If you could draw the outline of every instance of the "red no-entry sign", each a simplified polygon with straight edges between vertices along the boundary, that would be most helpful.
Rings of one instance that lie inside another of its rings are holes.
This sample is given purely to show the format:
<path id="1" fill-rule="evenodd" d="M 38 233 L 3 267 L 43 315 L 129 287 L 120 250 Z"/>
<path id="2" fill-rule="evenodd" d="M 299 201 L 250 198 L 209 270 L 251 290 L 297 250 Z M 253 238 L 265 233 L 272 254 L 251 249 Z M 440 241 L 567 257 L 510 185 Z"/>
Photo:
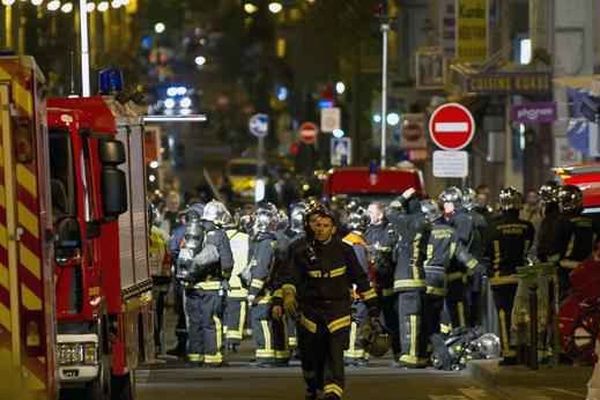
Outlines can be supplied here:
<path id="1" fill-rule="evenodd" d="M 470 111 L 465 107 L 457 103 L 448 103 L 438 107 L 431 116 L 429 122 L 429 129 L 430 137 L 437 146 L 445 150 L 460 150 L 467 146 L 473 138 L 475 131 L 475 125 L 473 117 Z"/>
<path id="2" fill-rule="evenodd" d="M 299 128 L 299 137 L 302 142 L 306 144 L 315 144 L 317 136 L 319 130 L 316 124 L 309 122 L 303 122 Z"/>

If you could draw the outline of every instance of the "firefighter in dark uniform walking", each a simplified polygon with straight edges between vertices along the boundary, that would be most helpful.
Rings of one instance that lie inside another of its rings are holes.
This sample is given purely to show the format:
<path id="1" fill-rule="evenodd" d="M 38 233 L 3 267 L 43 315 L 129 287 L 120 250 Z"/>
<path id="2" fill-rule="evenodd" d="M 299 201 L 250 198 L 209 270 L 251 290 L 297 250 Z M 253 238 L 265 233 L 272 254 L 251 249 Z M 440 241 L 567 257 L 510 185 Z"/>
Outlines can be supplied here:
<path id="1" fill-rule="evenodd" d="M 426 288 L 426 283 L 423 268 L 423 262 L 426 250 L 426 237 L 424 236 L 426 224 L 419 200 L 416 196 L 414 190 L 403 193 L 406 203 L 407 217 L 406 215 L 405 226 L 401 233 L 395 249 L 394 259 L 396 263 L 394 271 L 394 292 L 396 292 L 399 323 L 400 351 L 400 356 L 397 362 L 400 367 L 415 368 L 425 367 L 428 361 L 426 357 L 427 339 L 423 333 L 423 301 Z"/>
<path id="2" fill-rule="evenodd" d="M 463 207 L 465 212 L 471 219 L 473 223 L 473 232 L 470 246 L 467 250 L 470 255 L 478 261 L 479 265 L 485 265 L 484 256 L 486 244 L 488 227 L 488 220 L 481 213 L 476 210 L 476 205 L 475 201 L 477 195 L 474 189 L 470 188 L 466 188 L 463 192 Z M 483 325 L 485 317 L 486 319 L 483 293 L 485 289 L 484 284 L 485 271 L 484 268 L 476 268 L 468 278 L 467 283 L 468 287 L 469 321 L 469 326 L 473 327 Z"/>
<path id="3" fill-rule="evenodd" d="M 368 279 L 359 263 L 351 246 L 343 242 L 336 233 L 336 217 L 324 207 L 315 207 L 306 214 L 313 233 L 299 246 L 295 246 L 291 261 L 282 277 L 282 291 L 283 307 L 288 314 L 297 316 L 299 320 L 298 329 L 298 337 L 304 378 L 307 386 L 306 399 L 317 399 L 320 394 L 324 400 L 336 400 L 342 398 L 345 383 L 343 354 L 348 342 L 349 329 L 351 324 L 351 285 L 356 284 L 358 294 L 367 305 L 372 325 L 378 325 L 377 293 L 370 286 Z"/>
<path id="4" fill-rule="evenodd" d="M 479 264 L 477 260 L 470 255 L 458 240 L 455 229 L 443 221 L 442 214 L 437 203 L 432 200 L 424 200 L 420 205 L 428 223 L 424 233 L 427 238 L 426 256 L 423 262 L 423 266 L 427 288 L 424 303 L 425 314 L 424 319 L 424 328 L 425 336 L 428 340 L 433 334 L 440 332 L 441 313 L 444 305 L 444 299 L 447 293 L 447 273 L 452 261 L 457 262 L 464 266 L 471 275 L 475 272 Z"/>
<path id="5" fill-rule="evenodd" d="M 248 303 L 251 308 L 251 319 L 252 331 L 256 347 L 255 351 L 256 365 L 261 366 L 271 366 L 275 364 L 276 358 L 270 314 L 272 303 L 272 286 L 270 280 L 275 259 L 276 238 L 274 233 L 277 221 L 276 209 L 268 204 L 256 210 L 252 236 L 249 252 L 249 263 L 248 270 L 249 274 L 245 278 L 248 289 Z"/>
<path id="6" fill-rule="evenodd" d="M 343 237 L 343 242 L 349 245 L 353 248 L 358 261 L 368 277 L 370 267 L 366 240 L 363 233 L 369 221 L 366 210 L 359 206 L 347 209 L 346 227 L 350 232 Z M 364 366 L 368 361 L 368 356 L 363 347 L 359 337 L 359 333 L 364 324 L 368 321 L 368 310 L 366 305 L 353 290 L 352 314 L 351 312 L 352 321 L 350 328 L 349 342 L 348 347 L 344 353 L 344 357 L 346 365 L 357 366 Z"/>
<path id="7" fill-rule="evenodd" d="M 511 187 L 500 190 L 499 201 L 502 213 L 490 224 L 489 239 L 486 254 L 491 263 L 489 275 L 495 303 L 498 311 L 501 345 L 505 364 L 515 363 L 517 354 L 511 343 L 511 327 L 512 321 L 511 316 L 518 283 L 517 268 L 527 264 L 527 258 L 533 242 L 535 231 L 532 224 L 519 218 L 520 209 L 522 205 L 522 194 L 515 189 Z"/>
<path id="8" fill-rule="evenodd" d="M 223 204 L 217 201 L 210 201 L 203 209 L 200 237 L 202 238 L 199 253 L 195 255 L 192 261 L 191 275 L 195 277 L 194 281 L 187 284 L 185 291 L 185 307 L 188 330 L 188 357 L 190 362 L 210 366 L 220 366 L 224 362 L 221 350 L 222 344 L 222 321 L 221 323 L 223 281 L 229 279 L 234 263 L 229 240 L 221 226 L 228 218 L 228 212 Z"/>
<path id="9" fill-rule="evenodd" d="M 448 282 L 448 293 L 446 297 L 446 305 L 449 315 L 451 324 L 453 328 L 460 327 L 466 327 L 469 317 L 468 313 L 467 292 L 467 272 L 463 264 L 453 260 L 450 265 L 447 276 Z M 474 227 L 472 219 L 463 209 L 463 195 L 461 190 L 456 187 L 449 187 L 442 192 L 439 197 L 439 201 L 443 209 L 443 220 L 448 224 L 454 228 L 459 242 L 468 250 L 471 246 L 473 235 Z"/>
<path id="10" fill-rule="evenodd" d="M 368 211 L 370 222 L 365 231 L 365 238 L 369 247 L 369 254 L 374 273 L 374 279 L 375 287 L 379 297 L 379 302 L 382 309 L 384 320 L 384 325 L 390 334 L 392 341 L 392 348 L 395 361 L 400 357 L 400 346 L 398 320 L 398 313 L 396 301 L 396 297 L 394 294 L 394 274 L 393 251 L 396 245 L 398 238 L 395 228 L 387 219 L 385 215 L 385 205 L 379 202 L 373 202 L 368 206 Z"/>
<path id="11" fill-rule="evenodd" d="M 538 192 L 542 206 L 542 211 L 543 217 L 540 226 L 539 232 L 536 232 L 535 244 L 537 257 L 541 262 L 558 261 L 557 247 L 557 228 L 561 218 L 558 202 L 558 198 L 559 186 L 554 182 L 550 182 L 541 186 Z M 556 260 L 550 260 L 554 256 Z"/>
<path id="12" fill-rule="evenodd" d="M 569 275 L 581 262 L 591 255 L 596 236 L 592 219 L 586 216 L 582 215 L 583 207 L 583 196 L 581 191 L 577 186 L 571 185 L 562 186 L 558 191 L 558 203 L 561 216 L 556 228 L 556 245 L 555 254 L 551 259 L 558 260 L 559 266 L 559 288 L 560 298 L 563 299 L 566 295 L 570 286 Z"/>

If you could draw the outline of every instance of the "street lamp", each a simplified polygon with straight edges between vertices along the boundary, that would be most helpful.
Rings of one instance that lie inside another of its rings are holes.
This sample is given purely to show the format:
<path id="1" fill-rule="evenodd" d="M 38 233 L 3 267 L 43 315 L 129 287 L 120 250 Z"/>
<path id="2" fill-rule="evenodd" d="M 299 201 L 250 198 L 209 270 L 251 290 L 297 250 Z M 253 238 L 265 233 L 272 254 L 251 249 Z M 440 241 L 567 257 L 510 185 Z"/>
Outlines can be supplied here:
<path id="1" fill-rule="evenodd" d="M 335 86 L 336 93 L 340 95 L 341 95 L 345 92 L 346 88 L 344 82 L 340 81 L 338 81 Z"/>
<path id="2" fill-rule="evenodd" d="M 166 28 L 165 24 L 161 22 L 159 22 L 155 24 L 154 29 L 157 34 L 160 34 L 164 32 Z"/>
<path id="3" fill-rule="evenodd" d="M 36 6 L 40 6 L 43 2 L 43 0 L 31 0 L 32 5 Z"/>
<path id="4" fill-rule="evenodd" d="M 391 126 L 395 126 L 399 124 L 400 120 L 400 117 L 398 113 L 393 112 L 388 114 L 386 120 L 388 125 L 389 124 Z"/>
<path id="5" fill-rule="evenodd" d="M 15 2 L 15 0 L 2 0 L 2 4 L 6 6 L 12 6 Z"/>
<path id="6" fill-rule="evenodd" d="M 197 66 L 201 66 L 205 65 L 207 61 L 206 57 L 202 56 L 197 56 L 194 61 Z"/>
<path id="7" fill-rule="evenodd" d="M 281 3 L 277 2 L 271 2 L 268 6 L 269 11 L 274 14 L 276 14 L 282 11 L 283 7 Z"/>
<path id="8" fill-rule="evenodd" d="M 257 12 L 258 11 L 258 7 L 252 3 L 245 3 L 244 6 L 244 11 L 248 14 L 253 14 Z"/>
<path id="9" fill-rule="evenodd" d="M 91 2 L 90 2 L 86 4 L 87 10 L 88 14 L 89 13 L 93 12 L 96 8 L 96 7 L 95 3 Z M 41 0 L 36 0 L 39 1 Z"/>
<path id="10" fill-rule="evenodd" d="M 47 7 L 48 11 L 52 11 L 53 12 L 58 10 L 61 6 L 61 4 L 59 0 L 51 0 L 47 5 Z"/>
<path id="11" fill-rule="evenodd" d="M 106 12 L 109 8 L 110 6 L 108 1 L 101 1 L 97 6 L 97 10 L 100 12 Z"/>
<path id="12" fill-rule="evenodd" d="M 61 10 L 63 13 L 67 14 L 72 12 L 73 10 L 73 4 L 69 2 L 62 5 Z"/>

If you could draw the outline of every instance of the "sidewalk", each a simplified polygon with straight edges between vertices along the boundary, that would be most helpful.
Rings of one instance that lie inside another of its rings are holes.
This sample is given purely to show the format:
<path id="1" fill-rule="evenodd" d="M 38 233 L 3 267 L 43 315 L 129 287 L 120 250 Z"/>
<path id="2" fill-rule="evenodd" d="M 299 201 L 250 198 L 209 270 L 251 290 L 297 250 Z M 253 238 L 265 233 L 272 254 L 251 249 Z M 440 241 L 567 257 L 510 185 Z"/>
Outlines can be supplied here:
<path id="1" fill-rule="evenodd" d="M 541 366 L 539 370 L 535 371 L 523 366 L 499 366 L 497 360 L 473 361 L 468 364 L 467 371 L 472 377 L 484 386 L 497 393 L 504 399 L 518 399 L 533 398 L 541 400 L 564 400 L 585 399 L 587 391 L 587 384 L 592 372 L 592 367 L 562 366 L 555 367 Z"/>

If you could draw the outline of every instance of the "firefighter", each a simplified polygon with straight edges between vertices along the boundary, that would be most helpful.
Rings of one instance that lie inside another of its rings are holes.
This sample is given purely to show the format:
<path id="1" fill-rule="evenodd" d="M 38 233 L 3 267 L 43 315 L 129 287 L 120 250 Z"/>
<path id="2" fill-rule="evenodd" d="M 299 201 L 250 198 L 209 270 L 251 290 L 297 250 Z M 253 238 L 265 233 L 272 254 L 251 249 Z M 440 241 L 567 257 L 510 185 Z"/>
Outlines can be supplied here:
<path id="1" fill-rule="evenodd" d="M 394 293 L 394 275 L 393 250 L 398 240 L 397 233 L 393 224 L 388 221 L 385 215 L 385 207 L 383 203 L 377 202 L 372 202 L 368 208 L 368 213 L 370 222 L 365 232 L 365 238 L 369 247 L 369 252 L 370 262 L 373 267 L 374 274 L 373 281 L 379 298 L 379 302 L 382 309 L 384 325 L 392 339 L 392 348 L 395 361 L 400 357 L 400 343 L 398 325 L 398 318 L 396 300 Z"/>
<path id="2" fill-rule="evenodd" d="M 307 212 L 308 225 L 312 232 L 307 234 L 307 238 L 294 248 L 290 263 L 282 275 L 282 293 L 285 312 L 298 318 L 298 335 L 303 373 L 307 388 L 305 399 L 315 399 L 336 400 L 342 398 L 345 382 L 343 353 L 348 343 L 349 330 L 351 323 L 351 298 L 350 291 L 354 283 L 357 287 L 357 293 L 367 305 L 371 325 L 380 327 L 378 320 L 377 294 L 370 286 L 369 282 L 351 246 L 343 242 L 336 233 L 337 228 L 334 215 L 326 208 L 318 206 Z"/>
<path id="3" fill-rule="evenodd" d="M 157 226 L 159 222 L 157 217 L 158 211 L 155 207 L 149 204 L 148 207 L 148 219 L 150 228 L 149 249 L 149 261 L 153 285 L 153 297 L 156 301 L 155 306 L 154 338 L 156 349 L 156 353 L 161 353 L 163 349 L 164 337 L 163 330 L 165 298 L 167 294 L 171 280 L 170 275 L 171 266 L 167 243 L 168 235 L 162 229 Z"/>
<path id="4" fill-rule="evenodd" d="M 439 196 L 439 202 L 443 209 L 443 221 L 454 228 L 459 241 L 466 249 L 470 249 L 472 244 L 474 228 L 473 219 L 463 210 L 463 195 L 461 190 L 456 187 L 449 187 L 442 192 Z M 448 311 L 451 324 L 453 328 L 460 327 L 466 327 L 469 319 L 468 313 L 467 292 L 467 276 L 465 266 L 453 260 L 451 264 L 447 275 L 448 283 L 448 293 L 446 297 L 446 307 Z"/>
<path id="5" fill-rule="evenodd" d="M 175 335 L 177 339 L 177 343 L 175 347 L 167 351 L 167 355 L 178 357 L 185 357 L 187 353 L 187 335 L 186 316 L 184 306 L 184 284 L 174 276 L 173 282 L 175 302 L 175 311 L 177 315 L 177 322 L 175 328 Z M 176 268 L 176 264 L 179 257 L 179 253 L 187 230 L 187 223 L 193 219 L 199 221 L 203 213 L 204 205 L 197 201 L 191 201 L 189 205 L 180 213 L 179 220 L 179 224 L 173 231 L 169 240 L 169 248 L 173 264 L 173 268 Z"/>
<path id="6" fill-rule="evenodd" d="M 485 264 L 484 256 L 487 237 L 488 221 L 476 208 L 476 193 L 474 189 L 470 188 L 466 188 L 463 192 L 463 208 L 465 212 L 471 219 L 473 223 L 473 232 L 471 242 L 469 248 L 465 250 L 481 265 Z M 485 317 L 484 296 L 483 298 L 485 270 L 484 268 L 476 268 L 469 277 L 468 283 L 469 323 L 469 327 L 482 326 Z"/>
<path id="7" fill-rule="evenodd" d="M 349 233 L 344 236 L 342 240 L 353 248 L 356 257 L 365 274 L 369 275 L 369 264 L 367 243 L 363 233 L 369 223 L 369 219 L 365 209 L 357 206 L 352 209 L 348 210 L 346 220 L 346 227 Z M 353 366 L 365 366 L 368 360 L 368 355 L 362 347 L 361 341 L 358 334 L 361 330 L 364 323 L 368 321 L 368 310 L 366 305 L 353 289 L 352 315 L 348 347 L 344 354 L 345 364 Z"/>
<path id="8" fill-rule="evenodd" d="M 251 318 L 252 332 L 256 347 L 255 351 L 256 365 L 262 367 L 275 365 L 276 358 L 273 337 L 273 331 L 270 318 L 272 287 L 269 279 L 272 273 L 272 269 L 275 259 L 276 237 L 274 233 L 277 221 L 276 209 L 267 204 L 257 209 L 254 219 L 253 231 L 250 244 L 248 269 L 247 274 L 243 274 L 248 290 L 248 303 L 251 309 Z"/>
<path id="9" fill-rule="evenodd" d="M 560 220 L 560 215 L 558 195 L 559 187 L 555 182 L 548 182 L 540 187 L 538 192 L 542 206 L 542 213 L 543 217 L 540 226 L 539 232 L 536 232 L 535 247 L 536 245 L 536 257 L 542 262 L 548 262 L 556 252 L 557 245 L 555 242 L 557 238 L 557 227 Z"/>
<path id="10" fill-rule="evenodd" d="M 286 262 L 289 262 L 290 253 L 292 248 L 300 241 L 304 239 L 306 235 L 304 226 L 305 224 L 306 204 L 302 203 L 297 203 L 292 208 L 290 214 L 290 227 L 286 233 L 290 239 L 290 243 L 287 252 L 287 257 Z M 297 341 L 297 332 L 296 321 L 288 315 L 286 318 L 286 323 L 288 339 L 288 345 L 291 350 L 295 350 L 298 346 Z"/>
<path id="11" fill-rule="evenodd" d="M 487 257 L 491 262 L 489 274 L 494 299 L 498 313 L 502 352 L 505 364 L 513 364 L 516 360 L 516 352 L 511 343 L 511 327 L 512 321 L 511 317 L 518 281 L 517 274 L 517 268 L 527 264 L 527 258 L 533 242 L 535 231 L 532 224 L 519 218 L 520 209 L 522 205 L 522 195 L 515 188 L 510 187 L 500 190 L 499 199 L 501 214 L 491 223 L 489 231 L 489 239 L 486 252 Z"/>
<path id="12" fill-rule="evenodd" d="M 213 200 L 206 204 L 203 210 L 202 219 L 199 229 L 199 248 L 192 261 L 190 276 L 185 291 L 185 309 L 187 318 L 188 334 L 188 358 L 190 362 L 210 366 L 219 366 L 223 365 L 222 346 L 222 327 L 221 316 L 222 306 L 223 280 L 229 280 L 234 262 L 229 240 L 222 226 L 228 219 L 228 211 L 222 203 Z"/>
<path id="13" fill-rule="evenodd" d="M 224 319 L 226 344 L 229 352 L 237 352 L 243 337 L 247 313 L 247 301 L 248 291 L 242 285 L 239 275 L 248 263 L 249 239 L 249 235 L 241 230 L 240 223 L 240 216 L 238 212 L 225 226 L 227 236 L 229 240 L 234 260 L 234 265 L 230 279 L 229 278 Z"/>
<path id="14" fill-rule="evenodd" d="M 422 264 L 425 255 L 426 247 L 424 232 L 426 225 L 421 209 L 420 202 L 413 190 L 408 190 L 403 195 L 405 201 L 407 213 L 404 229 L 399 233 L 399 238 L 394 253 L 395 266 L 394 275 L 394 288 L 397 298 L 397 303 L 399 323 L 400 349 L 400 357 L 396 361 L 399 366 L 407 368 L 418 368 L 425 367 L 427 363 L 426 352 L 427 343 L 422 331 L 423 301 L 426 288 L 425 277 Z"/>
<path id="15" fill-rule="evenodd" d="M 583 198 L 581 190 L 577 186 L 571 185 L 567 185 L 560 188 L 558 192 L 558 203 L 561 216 L 556 228 L 556 247 L 553 260 L 559 260 L 559 288 L 560 298 L 563 299 L 566 295 L 570 286 L 569 281 L 569 273 L 582 261 L 589 257 L 592 252 L 596 234 L 594 228 L 592 219 L 582 215 L 583 207 Z"/>
<path id="16" fill-rule="evenodd" d="M 452 262 L 455 261 L 465 266 L 469 272 L 475 271 L 479 262 L 469 254 L 459 241 L 455 229 L 443 220 L 442 213 L 437 203 L 432 200 L 424 200 L 421 204 L 423 213 L 427 221 L 427 226 L 424 230 L 427 246 L 426 255 L 423 261 L 426 285 L 426 294 L 424 300 L 424 308 L 427 312 L 424 316 L 424 333 L 427 340 L 434 334 L 439 333 L 440 329 L 441 314 L 444 306 L 444 299 L 447 293 L 447 272 Z"/>

